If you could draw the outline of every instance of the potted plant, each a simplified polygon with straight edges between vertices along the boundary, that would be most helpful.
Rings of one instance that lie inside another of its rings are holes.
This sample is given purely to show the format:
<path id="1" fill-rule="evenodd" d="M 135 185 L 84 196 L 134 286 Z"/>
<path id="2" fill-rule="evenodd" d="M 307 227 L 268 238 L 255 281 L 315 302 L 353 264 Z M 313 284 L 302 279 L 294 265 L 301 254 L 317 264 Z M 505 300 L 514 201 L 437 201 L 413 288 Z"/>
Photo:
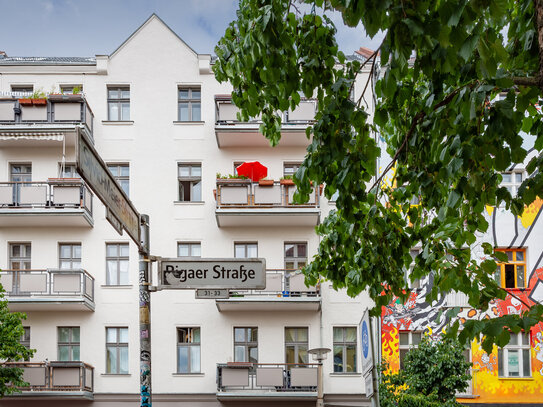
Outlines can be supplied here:
<path id="1" fill-rule="evenodd" d="M 44 92 L 40 90 L 37 90 L 32 94 L 31 99 L 33 105 L 42 106 L 46 105 L 47 101 L 46 96 Z"/>
<path id="2" fill-rule="evenodd" d="M 19 104 L 23 106 L 27 106 L 32 105 L 32 99 L 30 98 L 23 98 L 19 99 Z"/>
<path id="3" fill-rule="evenodd" d="M 282 185 L 289 186 L 293 186 L 295 185 L 293 179 L 292 180 L 292 175 L 288 175 L 283 177 L 280 179 L 280 184 Z"/>
<path id="4" fill-rule="evenodd" d="M 267 179 L 263 178 L 265 179 L 260 179 L 258 182 L 259 186 L 266 187 L 270 187 L 274 185 L 274 180 L 272 179 Z"/>

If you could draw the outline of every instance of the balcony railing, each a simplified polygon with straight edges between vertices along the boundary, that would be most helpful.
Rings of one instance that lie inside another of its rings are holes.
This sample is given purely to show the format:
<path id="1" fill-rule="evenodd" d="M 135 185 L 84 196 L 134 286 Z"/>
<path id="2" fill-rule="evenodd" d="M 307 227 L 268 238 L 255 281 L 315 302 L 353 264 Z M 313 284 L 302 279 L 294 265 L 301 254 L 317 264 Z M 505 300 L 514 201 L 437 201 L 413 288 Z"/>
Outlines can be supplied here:
<path id="1" fill-rule="evenodd" d="M 217 386 L 218 392 L 236 392 L 251 391 L 280 392 L 317 392 L 318 364 L 302 364 L 240 363 L 232 362 L 234 363 L 217 364 Z"/>
<path id="2" fill-rule="evenodd" d="M 304 282 L 305 277 L 299 270 L 279 269 L 266 269 L 266 288 L 263 290 L 232 290 L 230 295 L 236 297 L 281 297 L 285 298 L 296 297 L 320 297 L 320 286 L 307 287 Z"/>
<path id="3" fill-rule="evenodd" d="M 296 190 L 296 186 L 283 184 L 278 181 L 274 181 L 272 186 L 262 186 L 249 180 L 235 180 L 230 179 L 226 180 L 217 179 L 217 191 L 216 198 L 217 204 L 217 208 L 231 208 L 235 207 L 252 208 L 290 208 L 294 207 L 301 208 L 306 207 L 315 208 L 319 208 L 319 195 L 317 189 L 310 193 L 308 202 L 303 204 L 297 204 L 293 203 L 293 197 Z"/>
<path id="4" fill-rule="evenodd" d="M 255 124 L 263 123 L 258 116 L 248 122 L 240 122 L 237 117 L 239 110 L 232 102 L 230 95 L 218 95 L 215 97 L 216 113 L 216 121 L 217 125 Z M 308 124 L 313 122 L 315 118 L 316 108 L 316 101 L 313 99 L 302 99 L 296 109 L 283 112 L 282 117 L 282 125 L 286 126 L 293 125 Z"/>
<path id="5" fill-rule="evenodd" d="M 50 179 L 49 181 L 41 182 L 0 182 L 0 208 L 12 208 L 16 210 L 19 208 L 43 208 L 55 210 L 66 208 L 84 209 L 92 218 L 92 200 L 93 194 L 83 181 L 79 179 Z"/>
<path id="6" fill-rule="evenodd" d="M 55 301 L 59 297 L 78 297 L 85 298 L 92 302 L 94 301 L 94 278 L 86 271 L 82 269 L 43 269 L 39 270 L 4 270 L 0 271 L 0 281 L 5 291 L 6 296 L 10 299 L 16 297 L 49 298 Z"/>
<path id="7" fill-rule="evenodd" d="M 10 95 L 3 94 L 0 98 L 0 131 L 5 126 L 19 125 L 24 128 L 24 125 L 33 125 L 34 130 L 37 124 L 45 129 L 50 128 L 61 128 L 67 125 L 82 125 L 92 140 L 94 115 L 85 98 L 81 95 L 61 95 L 52 94 L 42 99 L 27 99 L 23 96 L 14 93 Z M 5 135 L 0 134 L 0 138 L 9 136 L 16 137 L 17 133 Z"/>
<path id="8" fill-rule="evenodd" d="M 465 293 L 453 291 L 445 295 L 444 304 L 444 306 L 449 307 L 471 307 L 468 302 L 469 300 L 468 296 Z"/>
<path id="9" fill-rule="evenodd" d="M 9 362 L 1 364 L 4 367 L 14 367 L 23 369 L 23 380 L 29 384 L 28 386 L 19 388 L 23 393 L 30 392 L 54 392 L 61 396 L 62 393 L 85 392 L 93 393 L 93 379 L 94 367 L 83 362 L 76 361 L 70 362 L 53 361 L 51 362 Z"/>

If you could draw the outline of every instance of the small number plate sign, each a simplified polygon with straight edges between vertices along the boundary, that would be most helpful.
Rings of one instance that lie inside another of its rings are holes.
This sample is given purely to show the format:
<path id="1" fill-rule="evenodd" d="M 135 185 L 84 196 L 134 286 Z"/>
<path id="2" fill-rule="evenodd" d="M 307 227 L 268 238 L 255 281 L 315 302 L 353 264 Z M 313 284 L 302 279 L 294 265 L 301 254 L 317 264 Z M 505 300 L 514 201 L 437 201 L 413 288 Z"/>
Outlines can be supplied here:
<path id="1" fill-rule="evenodd" d="M 229 290 L 227 289 L 197 289 L 196 292 L 196 296 L 195 294 L 196 299 L 225 299 L 229 298 Z"/>

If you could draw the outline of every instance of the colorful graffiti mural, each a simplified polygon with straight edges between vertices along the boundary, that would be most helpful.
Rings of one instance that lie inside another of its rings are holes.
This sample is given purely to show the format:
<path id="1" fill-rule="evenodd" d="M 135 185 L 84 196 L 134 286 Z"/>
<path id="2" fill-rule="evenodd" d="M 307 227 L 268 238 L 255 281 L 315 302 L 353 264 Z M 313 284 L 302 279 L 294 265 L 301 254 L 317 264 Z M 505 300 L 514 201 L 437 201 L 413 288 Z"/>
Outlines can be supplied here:
<path id="1" fill-rule="evenodd" d="M 470 403 L 493 403 L 497 402 L 534 403 L 543 403 L 543 324 L 537 324 L 530 332 L 530 363 L 531 377 L 500 377 L 498 369 L 498 351 L 497 347 L 490 355 L 483 351 L 478 341 L 473 342 L 471 348 L 471 358 L 473 365 L 472 398 L 468 399 Z M 438 310 L 447 304 L 440 304 L 433 307 L 433 312 L 429 311 L 428 306 L 423 300 L 425 293 L 431 286 L 430 280 L 419 292 L 411 294 L 407 302 L 403 304 L 398 300 L 383 308 L 382 319 L 382 354 L 383 362 L 387 363 L 391 371 L 397 371 L 400 367 L 400 350 L 399 335 L 401 331 L 422 331 L 439 332 L 446 324 L 445 318 L 437 319 Z M 467 319 L 490 317 L 522 312 L 525 308 L 521 301 L 508 294 L 505 300 L 494 300 L 488 310 L 482 313 L 468 308 L 463 309 L 459 316 L 461 322 Z M 543 285 L 543 267 L 532 271 L 527 289 L 514 289 L 514 294 L 528 304 L 542 301 Z"/>

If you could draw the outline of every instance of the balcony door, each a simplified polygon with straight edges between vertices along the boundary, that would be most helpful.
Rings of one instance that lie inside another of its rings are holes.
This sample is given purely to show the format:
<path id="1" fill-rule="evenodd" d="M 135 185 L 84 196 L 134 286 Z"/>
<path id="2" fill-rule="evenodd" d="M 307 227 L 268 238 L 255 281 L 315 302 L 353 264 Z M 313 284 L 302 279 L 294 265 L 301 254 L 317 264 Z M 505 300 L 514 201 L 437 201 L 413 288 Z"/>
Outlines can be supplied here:
<path id="1" fill-rule="evenodd" d="M 26 186 L 22 183 L 32 182 L 32 168 L 31 164 L 10 164 L 10 182 L 16 183 L 13 186 L 13 202 L 18 203 L 20 199 L 20 190 L 21 186 Z"/>

